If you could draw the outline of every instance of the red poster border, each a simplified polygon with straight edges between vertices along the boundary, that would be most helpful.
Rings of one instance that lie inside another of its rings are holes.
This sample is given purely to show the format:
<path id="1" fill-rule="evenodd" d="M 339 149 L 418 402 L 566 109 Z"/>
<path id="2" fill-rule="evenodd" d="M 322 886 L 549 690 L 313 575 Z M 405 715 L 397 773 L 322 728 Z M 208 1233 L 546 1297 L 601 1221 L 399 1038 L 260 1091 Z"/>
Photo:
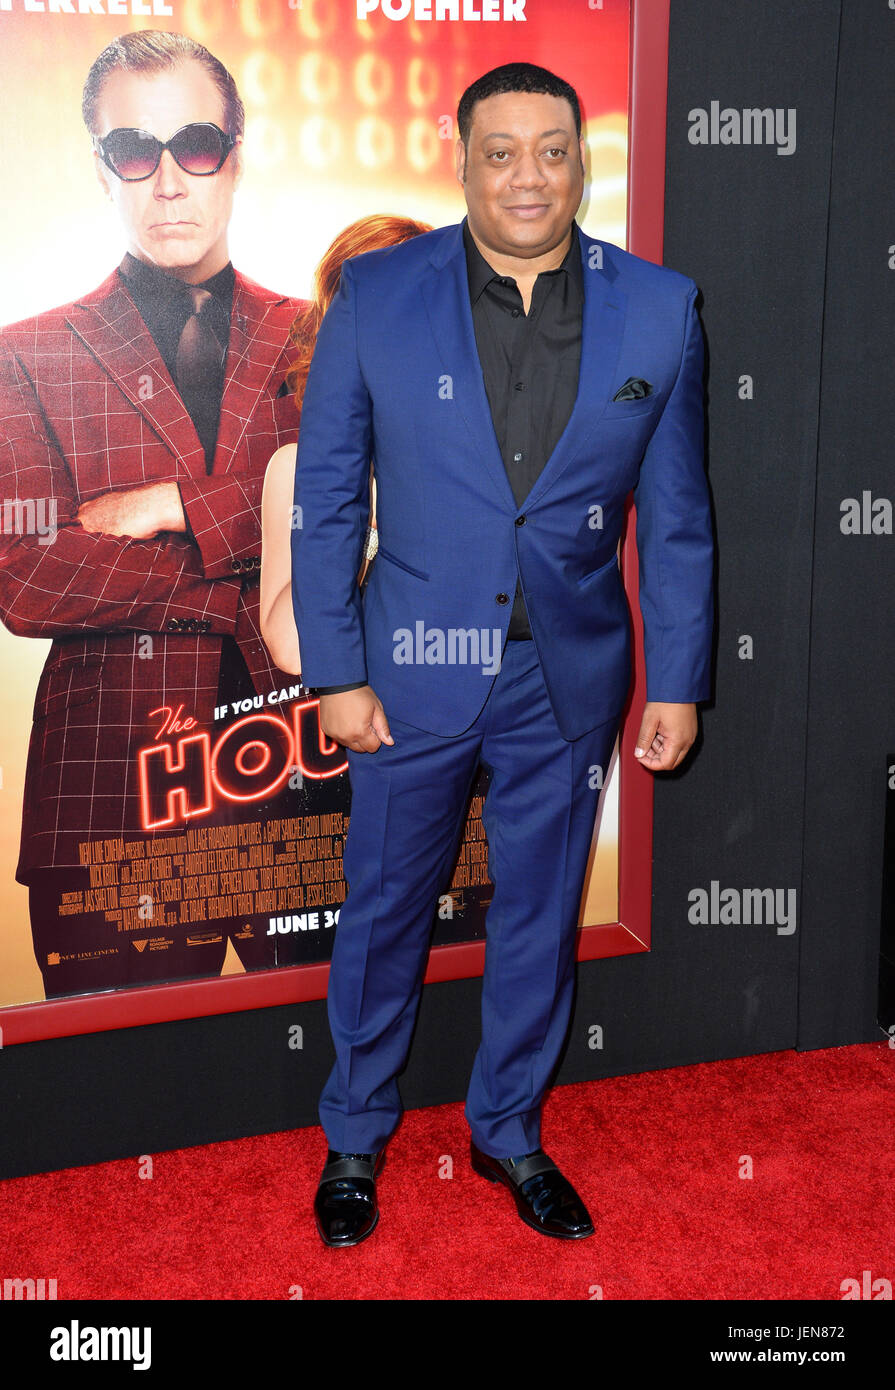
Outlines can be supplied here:
<path id="1" fill-rule="evenodd" d="M 0 1009 L 0 1037 L 3 1047 L 31 1041 L 325 999 L 330 965 L 327 961 L 214 978 L 97 993 Z M 620 730 L 619 837 L 619 921 L 580 928 L 577 959 L 587 960 L 649 951 L 651 917 L 653 776 L 635 765 L 633 753 L 639 718 L 645 697 L 642 621 L 639 608 L 633 507 L 630 508 L 621 553 L 621 568 L 631 608 L 635 646 L 635 678 Z M 636 254 L 661 264 L 663 247 L 668 32 L 670 0 L 631 0 L 628 219 L 628 248 Z M 484 970 L 485 941 L 432 947 L 425 977 L 427 983 L 479 976 Z"/>

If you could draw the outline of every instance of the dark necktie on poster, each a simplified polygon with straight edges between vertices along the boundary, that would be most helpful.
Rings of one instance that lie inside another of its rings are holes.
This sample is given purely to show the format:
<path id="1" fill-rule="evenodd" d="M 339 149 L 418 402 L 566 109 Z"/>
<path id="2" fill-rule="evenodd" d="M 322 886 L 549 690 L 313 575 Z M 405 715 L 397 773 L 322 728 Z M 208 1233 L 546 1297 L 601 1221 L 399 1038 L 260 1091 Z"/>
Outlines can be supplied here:
<path id="1" fill-rule="evenodd" d="M 224 366 L 226 344 L 215 330 L 212 318 L 213 301 L 210 291 L 196 286 L 187 286 L 193 309 L 182 330 L 178 345 L 175 366 L 177 385 L 186 406 L 194 420 L 206 450 L 206 470 L 210 471 L 212 461 L 208 444 L 212 429 L 216 435 L 220 393 L 220 379 Z"/>

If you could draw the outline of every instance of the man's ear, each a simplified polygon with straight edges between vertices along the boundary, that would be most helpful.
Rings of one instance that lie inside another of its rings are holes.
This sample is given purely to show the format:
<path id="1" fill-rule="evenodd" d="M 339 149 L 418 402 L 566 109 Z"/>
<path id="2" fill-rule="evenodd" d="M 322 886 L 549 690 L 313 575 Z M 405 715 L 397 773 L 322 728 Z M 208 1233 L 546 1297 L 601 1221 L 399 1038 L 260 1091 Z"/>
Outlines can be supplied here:
<path id="1" fill-rule="evenodd" d="M 582 173 L 586 175 L 586 143 L 583 136 L 579 138 L 579 150 L 581 162 Z"/>
<path id="2" fill-rule="evenodd" d="M 458 135 L 455 147 L 455 164 L 456 176 L 461 185 L 465 180 L 465 174 L 466 152 L 462 139 Z"/>

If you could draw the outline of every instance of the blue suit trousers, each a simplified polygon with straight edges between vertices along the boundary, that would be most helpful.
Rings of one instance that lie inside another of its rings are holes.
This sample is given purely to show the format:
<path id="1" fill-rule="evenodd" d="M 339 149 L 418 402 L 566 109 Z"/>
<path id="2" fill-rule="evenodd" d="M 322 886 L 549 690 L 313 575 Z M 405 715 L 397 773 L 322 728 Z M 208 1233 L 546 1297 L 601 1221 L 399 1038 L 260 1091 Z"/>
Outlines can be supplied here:
<path id="1" fill-rule="evenodd" d="M 353 806 L 343 854 L 348 892 L 336 927 L 328 994 L 328 1016 L 337 1059 L 321 1094 L 318 1114 L 332 1149 L 372 1153 L 384 1147 L 403 1111 L 396 1077 L 405 1064 L 418 1007 L 438 899 L 447 889 L 465 818 L 466 803 L 480 759 L 491 774 L 482 816 L 488 840 L 488 872 L 495 891 L 486 916 L 486 952 L 481 1005 L 482 1034 L 468 1086 L 465 1113 L 475 1145 L 495 1157 L 515 1156 L 540 1147 L 540 1105 L 560 1056 L 571 1014 L 578 914 L 602 781 L 607 777 L 620 718 L 616 717 L 573 740 L 561 737 L 546 691 L 534 640 L 507 641 L 489 694 L 473 724 L 459 736 L 440 736 L 389 718 L 394 746 L 384 744 L 374 753 L 347 752 Z"/>

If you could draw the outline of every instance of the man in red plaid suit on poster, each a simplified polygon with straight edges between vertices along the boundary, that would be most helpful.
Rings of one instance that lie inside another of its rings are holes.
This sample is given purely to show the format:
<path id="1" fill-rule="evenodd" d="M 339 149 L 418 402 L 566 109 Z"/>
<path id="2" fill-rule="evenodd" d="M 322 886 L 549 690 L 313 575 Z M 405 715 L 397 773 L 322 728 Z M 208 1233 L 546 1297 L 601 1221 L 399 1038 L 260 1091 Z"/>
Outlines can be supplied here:
<path id="1" fill-rule="evenodd" d="M 53 529 L 4 525 L 0 541 L 0 617 L 15 635 L 53 639 L 36 695 L 25 783 L 21 850 L 15 878 L 28 885 L 34 946 L 48 996 L 219 973 L 229 931 L 246 969 L 275 964 L 270 942 L 225 920 L 204 933 L 156 929 L 147 921 L 139 943 L 102 909 L 61 916 L 58 908 L 89 883 L 82 843 L 143 837 L 136 752 L 156 739 L 167 709 L 211 729 L 216 704 L 296 684 L 271 663 L 259 625 L 260 509 L 265 467 L 278 446 L 296 438 L 299 415 L 284 380 L 290 357 L 289 328 L 302 302 L 270 292 L 232 269 L 226 231 L 242 166 L 243 106 L 230 73 L 205 48 L 180 34 L 144 31 L 124 35 L 109 45 L 93 64 L 84 87 L 83 116 L 93 140 L 96 173 L 123 221 L 129 251 L 101 286 L 76 301 L 0 330 L 0 495 L 20 518 L 51 515 Z M 232 807 L 201 823 L 228 822 Z"/>

